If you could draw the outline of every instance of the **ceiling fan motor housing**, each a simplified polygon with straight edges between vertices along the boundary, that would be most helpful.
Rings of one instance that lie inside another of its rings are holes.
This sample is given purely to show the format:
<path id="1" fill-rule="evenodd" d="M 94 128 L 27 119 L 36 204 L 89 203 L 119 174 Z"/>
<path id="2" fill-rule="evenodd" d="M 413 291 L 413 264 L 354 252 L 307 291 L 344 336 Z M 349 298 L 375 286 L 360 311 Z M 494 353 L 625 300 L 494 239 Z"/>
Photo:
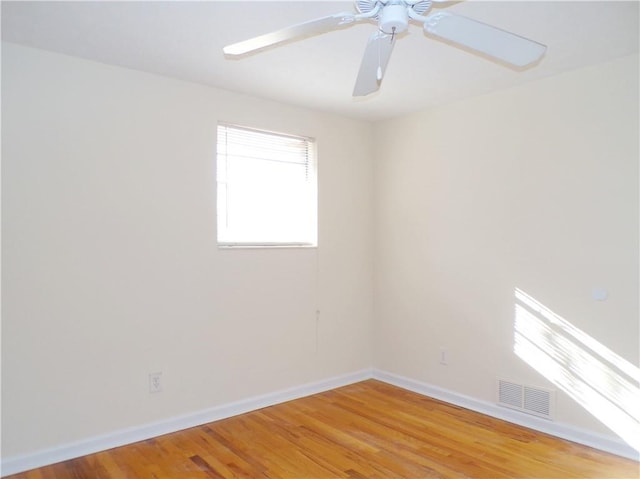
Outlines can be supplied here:
<path id="1" fill-rule="evenodd" d="M 356 0 L 356 6 L 357 10 L 361 13 L 368 13 L 372 11 L 377 4 L 377 0 Z"/>
<path id="2" fill-rule="evenodd" d="M 406 31 L 408 27 L 408 17 L 407 6 L 403 3 L 402 3 L 384 5 L 380 14 L 379 21 L 379 28 L 384 33 L 390 34 L 394 33 L 397 34 Z"/>

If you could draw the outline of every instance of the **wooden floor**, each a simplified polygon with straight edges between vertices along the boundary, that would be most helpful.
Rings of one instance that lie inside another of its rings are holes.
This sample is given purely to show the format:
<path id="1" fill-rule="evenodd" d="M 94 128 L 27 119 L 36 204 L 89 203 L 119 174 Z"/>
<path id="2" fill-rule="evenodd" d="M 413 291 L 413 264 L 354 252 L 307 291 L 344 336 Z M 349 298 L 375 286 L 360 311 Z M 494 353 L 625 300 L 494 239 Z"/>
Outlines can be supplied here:
<path id="1" fill-rule="evenodd" d="M 354 478 L 411 478 L 521 478 L 588 479 L 639 478 L 639 463 L 525 429 L 373 380 L 369 380 L 345 387 L 168 435 L 12 476 L 11 479 L 116 478 Z"/>

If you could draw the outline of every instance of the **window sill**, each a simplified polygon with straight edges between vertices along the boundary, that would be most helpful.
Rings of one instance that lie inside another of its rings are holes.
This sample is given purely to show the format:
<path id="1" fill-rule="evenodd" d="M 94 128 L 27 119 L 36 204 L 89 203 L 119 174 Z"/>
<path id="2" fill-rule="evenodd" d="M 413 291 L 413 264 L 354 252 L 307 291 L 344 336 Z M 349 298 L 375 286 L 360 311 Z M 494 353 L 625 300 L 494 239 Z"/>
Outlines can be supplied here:
<path id="1" fill-rule="evenodd" d="M 218 249 L 289 249 L 293 248 L 298 249 L 318 248 L 318 244 L 306 243 L 217 243 Z"/>

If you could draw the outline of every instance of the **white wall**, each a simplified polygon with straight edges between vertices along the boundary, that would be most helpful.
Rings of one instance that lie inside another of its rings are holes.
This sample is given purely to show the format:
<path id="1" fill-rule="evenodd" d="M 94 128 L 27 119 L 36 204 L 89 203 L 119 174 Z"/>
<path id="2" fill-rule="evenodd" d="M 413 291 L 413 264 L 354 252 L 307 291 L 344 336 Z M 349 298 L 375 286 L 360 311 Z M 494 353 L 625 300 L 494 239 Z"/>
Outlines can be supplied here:
<path id="1" fill-rule="evenodd" d="M 371 366 L 372 266 L 372 169 L 369 125 L 192 84 L 3 43 L 2 54 L 2 194 L 3 267 L 2 344 L 2 416 L 3 458 L 18 456 L 273 391 L 359 370 Z M 319 151 L 319 249 L 217 250 L 215 238 L 215 156 L 216 124 L 218 120 L 316 137 Z M 163 372 L 164 393 L 148 394 L 147 374 Z M 315 311 L 321 309 L 317 338 Z"/>
<path id="2" fill-rule="evenodd" d="M 514 353 L 514 292 L 517 287 L 594 339 L 597 351 L 579 341 L 548 333 L 553 347 L 545 352 L 556 364 L 575 384 L 577 396 L 594 393 L 583 381 L 590 382 L 613 402 L 634 391 L 619 385 L 622 364 L 630 363 L 632 373 L 639 374 L 638 190 L 638 57 L 627 57 L 602 65 L 556 76 L 504 91 L 470 99 L 376 125 L 376 204 L 375 367 L 481 400 L 493 402 L 496 376 L 536 386 L 555 387 L 546 377 Z M 560 392 L 555 420 L 610 436 L 609 429 L 584 409 L 594 402 L 588 399 L 574 400 Z M 572 348 L 581 348 L 582 357 L 573 363 L 562 355 Z M 594 301 L 592 288 L 608 289 L 608 301 Z M 440 348 L 448 349 L 449 366 L 439 365 Z M 635 384 L 635 408 L 638 400 L 637 378 Z"/>

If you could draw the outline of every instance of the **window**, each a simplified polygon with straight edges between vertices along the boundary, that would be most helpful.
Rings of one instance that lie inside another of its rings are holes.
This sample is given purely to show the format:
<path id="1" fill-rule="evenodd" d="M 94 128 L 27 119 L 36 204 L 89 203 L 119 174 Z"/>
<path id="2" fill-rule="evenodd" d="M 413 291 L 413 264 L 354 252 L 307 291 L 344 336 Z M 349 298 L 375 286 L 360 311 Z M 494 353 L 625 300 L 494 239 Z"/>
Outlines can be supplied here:
<path id="1" fill-rule="evenodd" d="M 316 244 L 317 231 L 316 222 L 316 181 L 313 139 L 261 131 L 242 127 L 220 124 L 218 128 L 217 145 L 217 212 L 218 244 L 222 246 L 311 246 Z"/>

